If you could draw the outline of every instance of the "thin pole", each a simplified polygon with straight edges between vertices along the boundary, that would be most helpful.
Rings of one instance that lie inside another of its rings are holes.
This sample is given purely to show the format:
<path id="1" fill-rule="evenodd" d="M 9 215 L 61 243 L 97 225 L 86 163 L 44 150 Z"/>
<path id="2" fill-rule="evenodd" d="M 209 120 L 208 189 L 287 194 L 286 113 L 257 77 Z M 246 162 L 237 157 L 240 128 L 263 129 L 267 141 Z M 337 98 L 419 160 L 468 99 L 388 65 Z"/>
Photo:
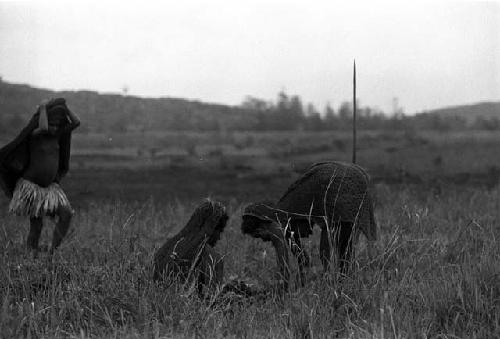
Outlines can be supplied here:
<path id="1" fill-rule="evenodd" d="M 353 143 L 352 158 L 352 162 L 356 164 L 356 117 L 357 113 L 356 100 L 356 64 L 354 59 L 353 78 Z"/>

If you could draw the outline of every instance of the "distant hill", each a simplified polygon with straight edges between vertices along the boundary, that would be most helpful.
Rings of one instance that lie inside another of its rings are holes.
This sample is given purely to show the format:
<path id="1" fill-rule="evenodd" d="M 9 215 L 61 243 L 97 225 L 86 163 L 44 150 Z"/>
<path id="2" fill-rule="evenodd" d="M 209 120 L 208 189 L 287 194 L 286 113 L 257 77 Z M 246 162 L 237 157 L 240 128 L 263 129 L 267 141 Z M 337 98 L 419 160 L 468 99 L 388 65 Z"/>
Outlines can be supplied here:
<path id="1" fill-rule="evenodd" d="M 229 127 L 233 128 L 244 127 L 252 122 L 252 116 L 239 107 L 193 101 L 177 98 L 144 98 L 114 94 L 102 94 L 92 91 L 62 91 L 58 92 L 24 85 L 8 83 L 0 79 L 0 127 L 18 128 L 24 125 L 34 111 L 36 106 L 42 99 L 61 96 L 66 98 L 70 107 L 79 115 L 82 121 L 81 131 L 113 131 L 117 132 L 151 130 L 183 130 L 187 129 L 204 130 L 220 130 Z"/>
<path id="2" fill-rule="evenodd" d="M 313 110 L 306 113 L 299 96 L 288 96 L 283 93 L 279 95 L 280 102 L 271 103 L 255 98 L 250 101 L 250 105 L 232 106 L 169 97 L 153 98 L 144 98 L 125 95 L 100 93 L 93 91 L 55 91 L 5 82 L 0 77 L 0 133 L 4 136 L 22 128 L 34 112 L 37 105 L 45 98 L 62 96 L 66 98 L 69 106 L 80 116 L 82 123 L 79 133 L 92 132 L 182 131 L 239 131 L 310 130 L 314 131 L 327 130 L 345 130 L 351 126 L 351 113 L 348 103 L 340 106 L 339 110 L 322 116 Z M 461 106 L 448 107 L 398 119 L 380 113 L 372 114 L 369 108 L 360 108 L 359 113 L 359 129 L 388 130 L 415 128 L 448 130 L 469 128 L 478 129 L 500 130 L 500 102 L 488 102 Z M 497 118 L 497 121 L 490 121 L 491 118 Z"/>
<path id="3" fill-rule="evenodd" d="M 466 123 L 470 125 L 476 122 L 477 118 L 490 119 L 496 118 L 500 120 L 500 102 L 483 102 L 481 103 L 466 105 L 447 107 L 434 110 L 426 112 L 427 114 L 439 116 L 443 118 L 459 117 L 465 119 Z"/>

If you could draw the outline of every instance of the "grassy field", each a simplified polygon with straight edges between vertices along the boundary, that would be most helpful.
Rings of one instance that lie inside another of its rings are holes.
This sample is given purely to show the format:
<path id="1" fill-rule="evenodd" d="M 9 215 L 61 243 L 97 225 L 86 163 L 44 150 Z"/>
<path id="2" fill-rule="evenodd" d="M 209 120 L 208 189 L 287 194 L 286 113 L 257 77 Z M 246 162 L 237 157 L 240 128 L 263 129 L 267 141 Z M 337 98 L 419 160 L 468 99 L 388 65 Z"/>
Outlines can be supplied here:
<path id="1" fill-rule="evenodd" d="M 257 174 L 266 176 L 301 173 L 312 163 L 327 160 L 351 161 L 352 143 L 350 131 L 309 132 L 305 131 L 257 132 L 143 132 L 83 134 L 76 131 L 72 143 L 72 168 L 84 170 L 153 168 L 160 169 L 208 169 L 250 176 Z M 423 182 L 439 180 L 457 183 L 469 182 L 472 177 L 486 185 L 495 185 L 500 177 L 500 134 L 495 131 L 480 131 L 474 130 L 441 132 L 412 130 L 402 131 L 358 131 L 358 162 L 368 169 L 375 181 L 402 181 Z M 0 144 L 5 144 L 15 136 L 14 130 L 11 135 L 0 135 Z"/>
<path id="2" fill-rule="evenodd" d="M 166 170 L 133 171 L 129 170 L 75 170 L 64 182 L 76 210 L 73 226 L 63 245 L 51 260 L 45 253 L 34 261 L 24 250 L 27 220 L 6 215 L 7 200 L 0 200 L 2 226 L 0 230 L 0 332 L 3 337 L 108 337 L 131 338 L 209 337 L 364 338 L 460 337 L 495 338 L 500 336 L 500 190 L 498 186 L 490 189 L 473 185 L 443 185 L 438 191 L 430 191 L 421 185 L 376 183 L 376 215 L 380 228 L 377 255 L 370 259 L 366 254 L 363 237 L 358 245 L 354 268 L 349 277 L 342 278 L 334 271 L 322 276 L 318 255 L 317 234 L 305 244 L 314 259 L 305 288 L 295 287 L 285 296 L 271 294 L 265 298 L 245 299 L 236 297 L 201 301 L 188 286 L 159 286 L 150 281 L 153 252 L 172 234 L 184 225 L 197 205 L 208 195 L 226 204 L 230 217 L 228 225 L 217 248 L 225 257 L 225 279 L 239 279 L 265 286 L 273 286 L 276 265 L 272 249 L 265 243 L 243 236 L 240 231 L 241 208 L 249 202 L 265 197 L 276 198 L 293 178 L 261 177 L 241 178 L 220 173 Z M 50 242 L 52 227 L 46 227 L 41 241 Z"/>
<path id="3" fill-rule="evenodd" d="M 0 337 L 66 337 L 167 338 L 176 337 L 395 338 L 500 338 L 500 157 L 500 137 L 491 133 L 364 133 L 360 135 L 359 163 L 368 168 L 374 179 L 376 217 L 380 228 L 376 256 L 368 258 L 363 237 L 358 245 L 352 272 L 348 277 L 340 277 L 335 270 L 326 275 L 321 273 L 317 233 L 305 243 L 314 261 L 305 287 L 294 286 L 289 294 L 247 299 L 235 297 L 201 301 L 188 286 L 160 286 L 151 281 L 151 262 L 154 251 L 171 235 L 184 226 L 196 207 L 207 197 L 220 201 L 227 207 L 230 219 L 216 250 L 224 255 L 226 281 L 238 279 L 270 288 L 275 282 L 276 263 L 273 251 L 268 244 L 243 236 L 240 230 L 241 209 L 249 202 L 277 198 L 311 162 L 331 159 L 350 161 L 350 134 L 267 133 L 126 135 L 74 135 L 72 169 L 63 184 L 76 211 L 71 231 L 52 259 L 43 253 L 35 260 L 26 252 L 24 244 L 28 226 L 27 220 L 7 215 L 8 199 L 0 196 Z M 50 243 L 52 225 L 48 221 L 41 238 L 43 243 Z"/>
<path id="4" fill-rule="evenodd" d="M 162 168 L 166 165 L 221 166 L 226 168 L 267 170 L 287 169 L 294 166 L 303 167 L 308 163 L 328 159 L 351 161 L 351 132 L 337 131 L 319 132 L 289 131 L 287 132 L 241 132 L 213 133 L 182 132 L 105 134 L 75 134 L 73 138 L 73 168 L 115 167 L 120 164 L 124 167 L 156 166 Z M 437 171 L 466 172 L 473 166 L 473 170 L 500 168 L 500 161 L 494 155 L 500 150 L 500 135 L 495 131 L 471 131 L 457 132 L 415 131 L 360 131 L 358 138 L 358 156 L 359 162 L 375 171 L 391 168 L 402 169 L 416 174 L 428 171 L 433 172 Z M 8 141 L 7 135 L 0 140 Z"/>

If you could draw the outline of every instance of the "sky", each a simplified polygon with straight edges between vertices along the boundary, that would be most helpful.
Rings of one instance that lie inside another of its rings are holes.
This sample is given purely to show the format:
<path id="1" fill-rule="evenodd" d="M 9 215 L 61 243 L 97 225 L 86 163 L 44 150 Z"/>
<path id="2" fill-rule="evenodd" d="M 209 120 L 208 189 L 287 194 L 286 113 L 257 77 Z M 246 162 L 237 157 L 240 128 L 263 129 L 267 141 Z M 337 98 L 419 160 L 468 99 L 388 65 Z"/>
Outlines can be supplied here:
<path id="1" fill-rule="evenodd" d="M 0 1 L 0 75 L 4 81 L 57 90 L 93 90 L 104 93 L 123 93 L 126 87 L 128 95 L 151 97 L 176 97 L 234 105 L 241 104 L 247 95 L 275 102 L 279 91 L 300 96 L 304 104 L 313 103 L 321 112 L 327 103 L 337 108 L 343 101 L 352 100 L 352 66 L 355 58 L 357 70 L 357 93 L 361 106 L 368 106 L 392 113 L 396 105 L 409 114 L 440 107 L 500 100 L 500 2 L 458 1 L 409 2 L 405 1 L 307 1 L 255 0 L 251 1 L 193 0 L 152 2 L 148 1 L 22 1 Z"/>

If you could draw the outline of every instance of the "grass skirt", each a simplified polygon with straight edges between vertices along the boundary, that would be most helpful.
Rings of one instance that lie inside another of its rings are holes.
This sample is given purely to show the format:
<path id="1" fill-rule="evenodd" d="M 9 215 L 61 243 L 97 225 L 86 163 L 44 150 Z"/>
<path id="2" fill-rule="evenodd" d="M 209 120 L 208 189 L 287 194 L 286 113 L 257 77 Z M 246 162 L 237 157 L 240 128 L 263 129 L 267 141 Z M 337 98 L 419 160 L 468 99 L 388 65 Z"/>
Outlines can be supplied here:
<path id="1" fill-rule="evenodd" d="M 62 189 L 57 183 L 53 183 L 46 187 L 41 187 L 34 183 L 22 178 L 17 181 L 14 193 L 9 206 L 9 212 L 22 216 L 39 217 L 45 215 L 54 215 L 59 207 L 64 206 L 71 208 L 71 206 L 67 197 Z"/>

